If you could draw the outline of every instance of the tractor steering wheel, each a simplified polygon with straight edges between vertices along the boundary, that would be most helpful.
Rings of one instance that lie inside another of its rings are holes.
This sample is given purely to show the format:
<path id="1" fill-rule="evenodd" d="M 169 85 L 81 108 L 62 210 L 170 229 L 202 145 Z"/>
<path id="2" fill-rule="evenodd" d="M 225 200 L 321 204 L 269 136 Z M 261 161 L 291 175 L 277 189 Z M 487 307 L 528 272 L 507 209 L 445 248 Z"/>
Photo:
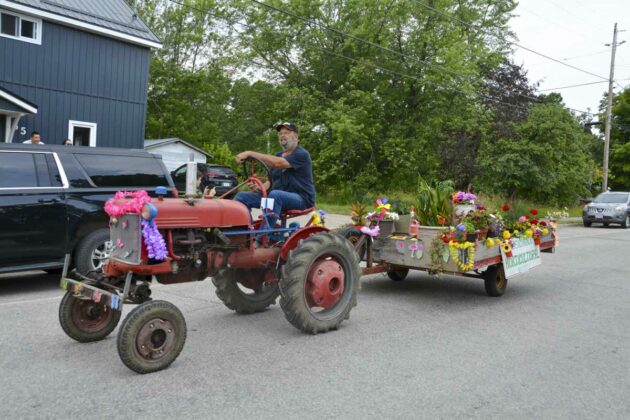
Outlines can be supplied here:
<path id="1" fill-rule="evenodd" d="M 267 192 L 271 191 L 272 186 L 272 182 L 271 175 L 269 168 L 261 160 L 251 157 L 244 160 L 243 163 L 243 175 L 246 181 L 252 178 L 257 178 L 263 185 L 265 182 L 269 182 L 269 187 L 267 188 Z"/>

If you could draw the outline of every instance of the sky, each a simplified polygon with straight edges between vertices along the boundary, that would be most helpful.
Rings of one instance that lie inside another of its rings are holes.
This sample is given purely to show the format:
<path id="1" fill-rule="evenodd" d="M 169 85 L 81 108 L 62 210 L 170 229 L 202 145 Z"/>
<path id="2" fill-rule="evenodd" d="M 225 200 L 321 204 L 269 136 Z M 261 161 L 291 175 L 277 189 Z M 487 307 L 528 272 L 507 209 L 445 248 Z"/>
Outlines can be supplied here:
<path id="1" fill-rule="evenodd" d="M 515 47 L 513 57 L 515 63 L 523 66 L 527 72 L 530 82 L 540 82 L 538 90 L 555 89 L 541 93 L 557 92 L 562 94 L 566 106 L 578 110 L 596 113 L 603 94 L 608 88 L 611 58 L 610 46 L 604 44 L 612 44 L 614 24 L 618 24 L 617 44 L 626 39 L 626 43 L 617 47 L 616 53 L 614 79 L 619 83 L 614 85 L 614 91 L 618 92 L 624 87 L 630 87 L 630 0 L 521 0 L 510 23 L 511 28 L 518 38 L 517 44 L 593 74 L 588 74 L 552 61 L 534 53 Z M 559 90 L 555 88 L 593 82 L 603 82 L 584 86 Z"/>

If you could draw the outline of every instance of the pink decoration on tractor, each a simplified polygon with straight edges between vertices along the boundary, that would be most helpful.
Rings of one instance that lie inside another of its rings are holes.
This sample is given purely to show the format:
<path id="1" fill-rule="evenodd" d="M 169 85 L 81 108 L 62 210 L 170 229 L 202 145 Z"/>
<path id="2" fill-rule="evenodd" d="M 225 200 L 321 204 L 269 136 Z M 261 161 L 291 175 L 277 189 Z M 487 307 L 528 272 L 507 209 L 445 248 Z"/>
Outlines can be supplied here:
<path id="1" fill-rule="evenodd" d="M 111 217 L 117 217 L 129 213 L 135 213 L 140 214 L 144 205 L 151 202 L 151 199 L 147 192 L 143 190 L 140 190 L 131 192 L 123 191 L 118 191 L 113 198 L 106 201 L 104 208 L 107 214 Z"/>

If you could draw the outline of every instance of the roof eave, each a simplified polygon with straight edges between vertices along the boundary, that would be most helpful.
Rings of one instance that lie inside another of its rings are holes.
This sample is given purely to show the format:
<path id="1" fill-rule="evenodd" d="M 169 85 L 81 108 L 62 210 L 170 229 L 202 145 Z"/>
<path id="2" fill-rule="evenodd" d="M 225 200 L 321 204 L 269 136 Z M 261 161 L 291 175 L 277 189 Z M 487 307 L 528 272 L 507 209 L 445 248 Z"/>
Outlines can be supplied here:
<path id="1" fill-rule="evenodd" d="M 32 7 L 20 4 L 13 3 L 6 0 L 0 0 L 0 6 L 4 7 L 11 10 L 28 14 L 56 23 L 90 32 L 142 46 L 157 49 L 161 49 L 163 45 L 162 43 L 145 39 L 82 21 Z"/>

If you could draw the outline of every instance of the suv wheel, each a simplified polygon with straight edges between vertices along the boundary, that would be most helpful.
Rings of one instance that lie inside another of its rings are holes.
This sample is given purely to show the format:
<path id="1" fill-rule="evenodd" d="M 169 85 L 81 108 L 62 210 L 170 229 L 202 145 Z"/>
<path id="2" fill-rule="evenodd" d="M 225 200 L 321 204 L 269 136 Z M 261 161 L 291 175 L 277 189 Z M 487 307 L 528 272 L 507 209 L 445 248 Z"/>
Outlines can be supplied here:
<path id="1" fill-rule="evenodd" d="M 593 222 L 589 222 L 585 220 L 583 220 L 583 223 L 584 227 L 591 227 L 592 223 Z"/>
<path id="2" fill-rule="evenodd" d="M 622 228 L 626 229 L 630 227 L 630 216 L 626 215 L 624 220 L 622 224 L 621 225 Z"/>
<path id="3" fill-rule="evenodd" d="M 112 243 L 110 240 L 110 234 L 109 229 L 98 229 L 85 236 L 77 246 L 75 256 L 76 267 L 78 272 L 84 275 L 94 271 L 101 273 L 110 255 L 112 250 Z"/>

